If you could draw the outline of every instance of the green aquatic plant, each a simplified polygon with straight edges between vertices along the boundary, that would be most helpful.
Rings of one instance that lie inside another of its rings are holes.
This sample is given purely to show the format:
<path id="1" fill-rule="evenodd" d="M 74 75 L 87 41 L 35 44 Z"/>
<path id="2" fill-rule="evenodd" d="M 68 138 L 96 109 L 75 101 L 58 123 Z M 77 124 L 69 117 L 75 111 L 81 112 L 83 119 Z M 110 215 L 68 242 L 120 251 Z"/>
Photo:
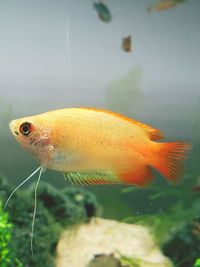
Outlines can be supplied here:
<path id="1" fill-rule="evenodd" d="M 122 266 L 133 267 L 140 267 L 144 262 L 140 259 L 136 259 L 129 257 L 125 256 L 121 256 L 120 258 L 120 262 L 124 265 Z"/>
<path id="2" fill-rule="evenodd" d="M 30 242 L 31 234 L 31 227 L 33 215 L 34 203 L 33 199 L 28 189 L 26 192 L 18 192 L 11 203 L 9 204 L 8 211 L 10 215 L 10 219 L 14 227 L 12 242 L 12 250 L 15 255 L 21 261 L 24 266 L 39 266 L 42 261 L 42 266 L 47 267 L 54 267 L 54 261 L 55 251 L 58 239 L 62 230 L 59 222 L 56 222 L 48 210 L 43 207 L 42 203 L 38 202 L 37 215 L 35 221 L 34 241 L 33 245 L 34 249 L 34 254 L 32 257 L 31 252 Z"/>
<path id="3" fill-rule="evenodd" d="M 1 267 L 5 267 L 9 266 L 10 260 L 10 252 L 9 243 L 11 239 L 11 234 L 12 224 L 8 222 L 8 214 L 2 210 L 2 204 L 0 201 L 0 259 Z"/>
<path id="4" fill-rule="evenodd" d="M 200 267 L 200 258 L 199 258 L 197 259 L 196 260 L 194 264 L 193 267 Z"/>
<path id="5" fill-rule="evenodd" d="M 100 204 L 99 204 L 95 195 L 90 192 L 83 189 L 79 187 L 75 187 L 71 186 L 73 187 L 68 187 L 62 190 L 61 193 L 63 193 L 65 196 L 70 198 L 77 207 L 77 208 L 80 207 L 84 212 L 84 219 L 86 222 L 90 220 L 92 217 L 96 217 L 100 216 L 102 212 L 102 208 Z"/>
<path id="6" fill-rule="evenodd" d="M 195 178 L 188 175 L 185 175 L 179 185 L 172 185 L 165 183 L 160 183 L 153 184 L 146 188 L 144 190 L 150 203 L 154 206 L 161 207 L 165 204 L 166 206 L 161 210 L 156 211 L 132 216 L 124 219 L 127 222 L 141 224 L 149 227 L 157 242 L 162 248 L 164 253 L 173 260 L 177 267 L 192 267 L 196 258 L 198 258 L 200 254 L 200 218 L 199 193 L 194 190 L 195 186 L 198 182 L 198 174 Z M 134 188 L 130 188 L 126 189 L 123 189 L 123 193 L 136 192 L 142 189 Z"/>
<path id="7" fill-rule="evenodd" d="M 151 225 L 154 232 L 159 232 L 158 227 L 159 229 L 163 228 L 163 231 L 167 231 L 168 235 L 168 229 L 172 229 L 173 227 L 178 228 L 182 227 L 186 223 L 191 221 L 196 215 L 200 213 L 199 198 L 199 194 L 193 190 L 196 183 L 197 177 L 192 179 L 187 175 L 185 175 L 181 183 L 177 185 L 169 184 L 165 182 L 161 182 L 157 181 L 148 187 L 142 189 L 137 187 L 131 187 L 122 189 L 122 194 L 128 194 L 134 192 L 135 194 L 139 191 L 142 195 L 142 193 L 147 197 L 147 201 L 153 206 L 160 207 L 163 209 L 159 210 L 151 211 L 147 213 L 143 212 L 143 214 L 137 214 L 128 218 L 125 218 L 125 221 L 142 223 L 143 224 Z M 162 208 L 162 204 L 166 204 L 164 208 Z M 152 225 L 152 220 L 155 222 Z"/>
<path id="8" fill-rule="evenodd" d="M 77 207 L 77 206 L 69 196 L 64 194 L 62 190 L 58 190 L 49 184 L 47 183 L 41 182 L 38 191 L 38 202 L 40 202 L 45 208 L 51 212 L 51 214 L 55 221 L 59 221 L 60 224 L 64 226 L 68 226 L 79 222 L 84 220 L 85 215 L 84 211 L 81 207 Z M 33 184 L 30 188 L 30 192 L 33 197 L 34 191 L 34 186 Z"/>
<path id="9" fill-rule="evenodd" d="M 137 215 L 125 218 L 123 221 L 128 223 L 139 224 L 149 228 L 153 235 L 155 240 L 160 247 L 171 235 L 173 235 L 177 230 L 178 229 L 182 229 L 182 227 L 184 227 L 186 221 L 192 220 L 193 216 L 191 215 L 190 211 L 187 211 L 183 212 L 180 206 L 177 204 L 168 210 L 164 212 L 159 212 L 159 213 L 155 215 L 156 214 Z"/>
<path id="10" fill-rule="evenodd" d="M 2 203 L 0 200 L 0 266 L 3 267 L 14 267 L 12 266 L 19 267 L 23 267 L 23 265 L 20 260 L 17 259 L 15 253 L 13 253 L 12 248 L 13 248 L 11 244 L 13 240 L 13 224 L 9 222 L 9 217 L 7 212 L 3 211 L 2 207 Z"/>
<path id="11" fill-rule="evenodd" d="M 90 204 L 94 210 L 95 215 L 99 206 L 95 197 L 90 193 L 82 189 L 81 193 L 79 192 L 82 198 L 81 205 L 80 202 L 80 196 L 77 198 L 76 190 L 72 187 L 67 190 L 58 190 L 46 183 L 41 182 L 38 188 L 37 197 L 37 212 L 35 220 L 34 238 L 33 241 L 34 255 L 31 255 L 30 245 L 31 229 L 34 208 L 35 188 L 34 184 L 24 191 L 19 190 L 15 194 L 13 198 L 9 203 L 7 207 L 7 211 L 10 215 L 10 221 L 13 225 L 13 232 L 11 242 L 12 253 L 15 260 L 12 260 L 8 267 L 15 267 L 13 266 L 22 267 L 19 265 L 35 267 L 34 266 L 52 267 L 56 266 L 54 261 L 57 243 L 63 228 L 69 227 L 88 220 L 89 216 L 88 217 L 87 205 L 83 205 L 83 203 Z M 9 194 L 14 189 L 5 181 L 7 180 L 0 175 L 0 198 L 4 204 Z M 16 258 L 19 259 L 17 263 Z"/>
<path id="12" fill-rule="evenodd" d="M 183 227 L 174 233 L 171 237 L 163 246 L 163 251 L 165 255 L 171 258 L 176 265 L 178 267 L 192 267 L 194 263 L 195 265 L 195 260 L 199 257 L 200 253 L 200 215 L 192 220 Z"/>

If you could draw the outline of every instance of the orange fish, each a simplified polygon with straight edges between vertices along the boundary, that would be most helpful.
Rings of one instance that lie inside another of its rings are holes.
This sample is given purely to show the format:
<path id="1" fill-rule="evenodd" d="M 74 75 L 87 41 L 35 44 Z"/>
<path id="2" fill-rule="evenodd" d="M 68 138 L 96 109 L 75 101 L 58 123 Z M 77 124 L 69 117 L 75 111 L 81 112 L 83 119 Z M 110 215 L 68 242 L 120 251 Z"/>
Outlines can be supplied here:
<path id="1" fill-rule="evenodd" d="M 157 142 L 163 138 L 163 134 L 160 131 L 149 126 L 113 112 L 89 108 L 67 108 L 65 109 L 52 111 L 38 115 L 15 120 L 10 123 L 10 129 L 20 145 L 33 154 L 39 161 L 41 165 L 47 168 L 65 173 L 68 178 L 72 177 L 72 181 L 84 184 L 111 184 L 115 183 L 130 184 L 141 186 L 148 184 L 153 178 L 152 168 L 154 168 L 170 181 L 176 181 L 181 173 L 181 163 L 191 146 L 190 144 L 182 142 Z"/>
<path id="2" fill-rule="evenodd" d="M 148 11 L 149 13 L 153 11 L 159 11 L 157 12 L 164 11 L 170 9 L 171 9 L 177 6 L 178 3 L 174 0 L 166 0 L 159 2 L 156 4 L 149 7 L 148 6 Z"/>

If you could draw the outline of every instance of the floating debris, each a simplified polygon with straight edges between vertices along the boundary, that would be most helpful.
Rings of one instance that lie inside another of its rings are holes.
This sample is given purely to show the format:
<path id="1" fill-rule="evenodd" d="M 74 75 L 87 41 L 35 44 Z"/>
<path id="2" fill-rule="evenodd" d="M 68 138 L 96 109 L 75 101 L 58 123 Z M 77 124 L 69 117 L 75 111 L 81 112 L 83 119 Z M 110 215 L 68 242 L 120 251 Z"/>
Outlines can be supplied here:
<path id="1" fill-rule="evenodd" d="M 131 35 L 127 35 L 129 36 L 123 37 L 122 42 L 122 49 L 126 52 L 131 52 L 132 50 L 132 39 Z"/>
<path id="2" fill-rule="evenodd" d="M 93 4 L 94 8 L 97 12 L 99 19 L 104 22 L 110 22 L 112 18 L 111 14 L 108 8 L 104 3 L 100 1 L 101 2 L 95 3 Z"/>

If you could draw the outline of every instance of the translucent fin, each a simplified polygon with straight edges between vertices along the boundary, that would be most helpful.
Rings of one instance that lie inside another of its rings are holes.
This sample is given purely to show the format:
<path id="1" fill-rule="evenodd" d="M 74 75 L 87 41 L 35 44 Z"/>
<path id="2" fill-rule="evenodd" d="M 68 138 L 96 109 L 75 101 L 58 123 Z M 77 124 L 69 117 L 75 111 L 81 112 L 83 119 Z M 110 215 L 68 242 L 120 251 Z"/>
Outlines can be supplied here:
<path id="1" fill-rule="evenodd" d="M 182 173 L 183 166 L 182 162 L 186 157 L 187 153 L 191 148 L 191 144 L 182 142 L 171 142 L 167 143 L 157 143 L 153 152 L 150 159 L 151 163 L 152 166 L 159 171 L 162 175 L 166 177 L 168 181 L 174 182 L 178 181 Z"/>
<path id="2" fill-rule="evenodd" d="M 69 180 L 72 184 L 79 185 L 86 185 L 105 184 L 123 184 L 123 183 L 112 171 L 102 170 L 96 170 L 92 171 L 86 171 L 74 172 L 70 172 L 64 173 L 64 175 L 65 179 Z"/>

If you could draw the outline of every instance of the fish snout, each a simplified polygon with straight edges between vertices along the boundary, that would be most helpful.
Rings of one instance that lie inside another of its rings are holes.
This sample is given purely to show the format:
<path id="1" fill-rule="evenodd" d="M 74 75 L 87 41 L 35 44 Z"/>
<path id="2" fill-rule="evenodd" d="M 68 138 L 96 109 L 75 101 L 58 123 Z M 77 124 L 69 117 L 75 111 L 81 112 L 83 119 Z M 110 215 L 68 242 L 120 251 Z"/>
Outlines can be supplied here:
<path id="1" fill-rule="evenodd" d="M 9 127 L 13 135 L 19 135 L 19 134 L 18 130 L 16 126 L 16 122 L 17 121 L 13 120 L 9 123 Z"/>

